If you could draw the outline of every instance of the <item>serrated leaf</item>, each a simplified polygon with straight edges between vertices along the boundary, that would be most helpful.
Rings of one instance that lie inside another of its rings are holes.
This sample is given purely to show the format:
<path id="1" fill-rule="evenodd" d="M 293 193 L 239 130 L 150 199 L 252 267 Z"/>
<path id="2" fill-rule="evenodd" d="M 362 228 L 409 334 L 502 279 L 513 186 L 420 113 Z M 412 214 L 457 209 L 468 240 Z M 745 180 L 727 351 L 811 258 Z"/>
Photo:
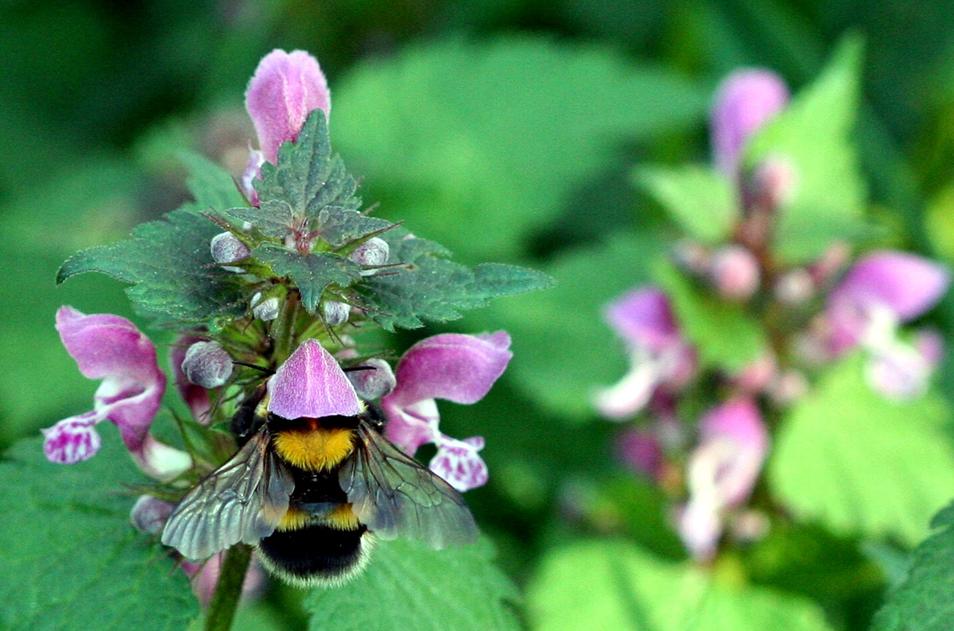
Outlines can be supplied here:
<path id="1" fill-rule="evenodd" d="M 322 294 L 329 286 L 336 285 L 341 288 L 346 288 L 361 278 L 359 266 L 346 258 L 328 253 L 311 253 L 303 255 L 275 245 L 267 244 L 253 250 L 253 257 L 269 265 L 276 274 L 289 277 L 300 291 L 303 306 L 307 311 L 314 312 L 320 302 Z"/>
<path id="2" fill-rule="evenodd" d="M 638 167 L 635 172 L 636 180 L 689 235 L 705 242 L 714 243 L 726 240 L 738 218 L 738 205 L 733 184 L 723 175 L 709 168 L 691 165 L 673 168 L 654 166 Z"/>
<path id="3" fill-rule="evenodd" d="M 853 236 L 866 230 L 863 214 L 865 189 L 856 150 L 850 136 L 859 105 L 862 47 L 859 38 L 848 38 L 839 47 L 825 71 L 807 88 L 798 94 L 786 110 L 772 121 L 751 140 L 745 152 L 744 165 L 751 170 L 763 159 L 775 156 L 789 160 L 794 169 L 795 182 L 793 194 L 780 210 L 775 239 L 777 255 L 787 262 L 805 262 L 821 254 L 832 241 Z"/>
<path id="4" fill-rule="evenodd" d="M 199 154 L 189 151 L 182 151 L 177 154 L 181 162 L 186 166 L 188 173 L 186 180 L 187 187 L 195 200 L 186 206 L 201 211 L 206 211 L 210 209 L 223 209 L 247 204 L 231 175 L 221 167 Z"/>
<path id="5" fill-rule="evenodd" d="M 553 281 L 544 274 L 527 268 L 493 263 L 481 264 L 472 269 L 440 257 L 447 251 L 437 244 L 421 239 L 405 239 L 390 234 L 391 262 L 409 264 L 409 269 L 396 268 L 394 272 L 382 273 L 367 278 L 357 289 L 369 316 L 387 330 L 393 331 L 395 327 L 416 328 L 423 326 L 425 321 L 444 322 L 460 318 L 463 311 L 485 306 L 494 298 L 547 288 Z"/>
<path id="6" fill-rule="evenodd" d="M 832 367 L 808 395 L 786 415 L 779 430 L 769 465 L 769 483 L 777 497 L 798 517 L 808 520 L 818 520 L 835 533 L 873 537 L 893 536 L 911 544 L 922 538 L 931 515 L 948 500 L 954 485 L 954 452 L 946 426 L 950 419 L 944 401 L 932 392 L 912 402 L 894 402 L 873 391 L 863 377 L 863 357 L 855 356 Z"/>
<path id="7" fill-rule="evenodd" d="M 237 226 L 241 226 L 246 222 L 251 224 L 265 236 L 277 238 L 283 238 L 287 235 L 302 221 L 302 217 L 296 216 L 290 205 L 286 202 L 278 200 L 270 200 L 261 203 L 259 207 L 234 207 L 219 211 L 219 215 Z"/>
<path id="8" fill-rule="evenodd" d="M 758 322 L 746 312 L 744 306 L 728 302 L 703 288 L 694 286 L 693 282 L 669 264 L 662 264 L 657 268 L 656 279 L 669 298 L 681 330 L 696 347 L 702 364 L 721 368 L 731 372 L 738 371 L 759 357 L 768 348 L 764 333 Z"/>
<path id="9" fill-rule="evenodd" d="M 473 545 L 434 551 L 414 542 L 397 540 L 379 543 L 365 572 L 345 587 L 313 590 L 305 599 L 305 607 L 311 614 L 310 630 L 327 629 L 330 620 L 341 631 L 365 631 L 369 629 L 407 629 L 443 631 L 447 629 L 482 631 L 489 629 L 502 630 L 519 628 L 511 608 L 517 596 L 514 586 L 492 563 L 493 549 L 485 540 Z"/>
<path id="10" fill-rule="evenodd" d="M 360 199 L 356 198 L 357 183 L 347 172 L 340 157 L 333 155 L 326 121 L 322 110 L 316 109 L 307 118 L 295 142 L 285 142 L 280 149 L 276 166 L 266 162 L 262 165 L 261 176 L 253 183 L 262 203 L 272 200 L 286 202 L 297 216 L 317 219 L 322 210 L 356 210 L 360 205 Z"/>
<path id="11" fill-rule="evenodd" d="M 954 618 L 954 521 L 954 504 L 950 504 L 936 515 L 931 522 L 931 527 L 935 532 L 915 549 L 911 556 L 910 565 L 905 580 L 888 594 L 886 603 L 876 616 L 872 627 L 872 631 L 948 631 Z"/>
<path id="12" fill-rule="evenodd" d="M 244 309 L 243 296 L 235 275 L 222 269 L 212 261 L 209 245 L 211 238 L 221 230 L 195 210 L 180 209 L 165 215 L 162 219 L 142 224 L 134 229 L 130 239 L 81 251 L 68 258 L 59 269 L 56 280 L 58 284 L 80 273 L 98 272 L 132 285 L 126 291 L 138 312 L 153 319 L 159 324 L 175 324 L 206 323 L 214 317 L 240 315 Z"/>
<path id="13" fill-rule="evenodd" d="M 479 42 L 452 40 L 410 47 L 394 57 L 361 64 L 336 87 L 333 131 L 337 145 L 351 165 L 364 175 L 375 199 L 387 200 L 386 216 L 441 242 L 466 261 L 516 258 L 530 233 L 549 227 L 579 187 L 615 161 L 620 146 L 635 140 L 642 141 L 694 125 L 703 115 L 710 95 L 678 74 L 631 59 L 609 48 L 527 37 L 509 37 Z M 473 228 L 480 230 L 481 238 L 474 238 Z"/>
<path id="14" fill-rule="evenodd" d="M 133 530 L 128 519 L 134 498 L 123 492 L 122 484 L 142 482 L 142 476 L 136 470 L 112 427 L 102 427 L 103 448 L 92 460 L 69 466 L 46 462 L 39 438 L 17 442 L 0 465 L 0 509 L 4 516 L 0 523 L 0 545 L 4 551 L 4 571 L 0 573 L 0 627 L 7 629 L 69 629 L 93 626 L 104 629 L 181 630 L 199 611 L 187 578 L 157 542 Z"/>
<path id="15" fill-rule="evenodd" d="M 801 597 L 758 587 L 719 584 L 711 573 L 686 563 L 673 563 L 660 560 L 628 542 L 606 540 L 577 542 L 548 552 L 528 587 L 527 602 L 531 627 L 543 631 L 590 629 L 614 629 L 664 631 L 737 631 L 741 629 L 771 629 L 777 631 L 822 631 L 830 629 L 819 606 Z"/>
<path id="16" fill-rule="evenodd" d="M 565 253 L 543 269 L 555 280 L 555 287 L 545 292 L 500 302 L 481 320 L 494 327 L 503 327 L 512 334 L 515 359 L 506 373 L 526 396 L 539 403 L 549 412 L 576 423 L 584 422 L 594 415 L 590 397 L 595 389 L 618 380 L 626 371 L 626 351 L 602 317 L 604 306 L 628 290 L 650 283 L 650 269 L 663 253 L 663 242 L 659 235 L 648 231 L 637 235 L 618 236 L 612 240 L 579 248 Z"/>
<path id="17" fill-rule="evenodd" d="M 383 231 L 394 225 L 392 222 L 375 217 L 368 216 L 357 211 L 325 208 L 320 212 L 318 223 L 318 232 L 323 239 L 335 248 L 363 239 L 369 235 Z"/>

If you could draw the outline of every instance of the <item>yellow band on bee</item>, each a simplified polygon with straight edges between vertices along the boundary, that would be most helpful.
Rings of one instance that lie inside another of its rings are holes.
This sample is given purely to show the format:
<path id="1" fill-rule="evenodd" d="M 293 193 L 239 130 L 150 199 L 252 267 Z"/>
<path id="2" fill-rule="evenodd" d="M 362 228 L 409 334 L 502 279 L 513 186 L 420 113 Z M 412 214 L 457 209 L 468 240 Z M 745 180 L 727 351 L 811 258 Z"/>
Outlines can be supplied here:
<path id="1" fill-rule="evenodd" d="M 331 429 L 315 428 L 313 429 L 299 429 L 282 431 L 275 434 L 273 444 L 279 456 L 293 466 L 310 471 L 318 471 L 329 470 L 338 465 L 350 455 L 353 449 L 353 433 L 352 429 L 337 428 Z"/>
<path id="2" fill-rule="evenodd" d="M 321 525 L 339 530 L 354 530 L 360 527 L 360 522 L 348 502 L 339 505 L 324 515 L 316 516 L 306 511 L 293 507 L 289 508 L 277 527 L 277 531 L 290 531 L 302 529 L 310 525 Z"/>

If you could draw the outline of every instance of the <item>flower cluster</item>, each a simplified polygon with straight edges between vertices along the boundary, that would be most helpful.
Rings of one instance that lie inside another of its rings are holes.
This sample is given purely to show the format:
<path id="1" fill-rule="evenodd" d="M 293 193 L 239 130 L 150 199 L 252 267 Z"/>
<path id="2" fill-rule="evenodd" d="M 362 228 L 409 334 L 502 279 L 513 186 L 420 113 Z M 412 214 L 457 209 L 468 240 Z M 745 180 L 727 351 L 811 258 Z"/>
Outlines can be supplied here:
<path id="1" fill-rule="evenodd" d="M 632 469 L 665 485 L 673 481 L 667 470 L 682 471 L 672 492 L 678 503 L 673 512 L 677 530 L 690 554 L 698 560 L 711 560 L 726 529 L 753 515 L 747 507 L 770 449 L 769 419 L 807 393 L 813 374 L 851 352 L 863 353 L 868 385 L 891 401 L 902 402 L 922 395 L 943 352 L 939 335 L 928 329 L 911 335 L 901 327 L 929 311 L 942 297 L 949 285 L 949 273 L 936 263 L 904 252 L 885 250 L 866 253 L 854 260 L 849 242 L 833 242 L 821 256 L 806 264 L 784 264 L 775 253 L 776 226 L 787 202 L 799 188 L 799 172 L 784 154 L 770 154 L 752 166 L 742 164 L 748 141 L 788 107 L 789 93 L 783 81 L 770 71 L 757 69 L 734 72 L 718 89 L 711 112 L 711 142 L 715 172 L 729 184 L 740 208 L 727 240 L 719 245 L 685 238 L 672 248 L 671 258 L 679 274 L 712 299 L 750 313 L 763 328 L 769 344 L 744 369 L 728 372 L 721 368 L 700 367 L 697 350 L 678 322 L 671 299 L 660 286 L 641 286 L 616 299 L 605 310 L 606 321 L 624 343 L 631 368 L 617 384 L 596 391 L 592 404 L 601 415 L 619 423 L 644 412 L 648 418 L 619 437 L 619 455 Z M 697 404 L 702 390 L 704 410 L 699 419 L 687 418 L 680 404 L 686 390 L 692 389 Z M 717 383 L 715 403 L 710 391 L 696 385 Z M 752 536 L 752 528 L 738 528 L 740 537 Z"/>
<path id="2" fill-rule="evenodd" d="M 330 91 L 317 61 L 305 52 L 274 51 L 262 59 L 246 91 L 246 107 L 259 139 L 240 182 L 247 206 L 184 216 L 210 237 L 171 234 L 164 247 L 175 248 L 182 239 L 202 239 L 202 265 L 168 272 L 185 287 L 179 303 L 204 295 L 206 302 L 189 306 L 204 317 L 185 316 L 176 301 L 161 315 L 179 330 L 169 353 L 173 382 L 191 416 L 179 422 L 194 425 L 183 450 L 159 441 L 149 431 L 160 412 L 167 381 L 159 366 L 156 347 L 130 320 L 111 314 L 86 315 L 70 307 L 60 308 L 55 322 L 63 343 L 85 377 L 100 380 L 91 411 L 62 420 L 44 431 L 44 450 L 48 460 L 69 465 L 93 457 L 101 445 L 96 425 L 107 420 L 117 426 L 124 443 L 144 473 L 157 480 L 159 492 L 139 498 L 130 519 L 138 529 L 156 536 L 189 486 L 220 465 L 236 448 L 233 436 L 217 431 L 249 401 L 267 400 L 267 412 L 288 420 L 361 415 L 371 406 L 382 410 L 387 438 L 410 455 L 429 442 L 437 447 L 429 469 L 463 492 L 488 482 L 488 469 L 479 454 L 485 441 L 480 435 L 458 440 L 441 431 L 437 399 L 472 405 L 484 397 L 511 360 L 510 336 L 504 331 L 477 335 L 448 333 L 428 337 L 411 346 L 395 364 L 388 352 L 366 352 L 357 339 L 368 328 L 420 327 L 420 319 L 445 320 L 461 307 L 450 299 L 433 314 L 414 304 L 424 285 L 428 299 L 439 303 L 443 292 L 473 305 L 464 290 L 482 291 L 481 300 L 503 293 L 478 286 L 468 269 L 440 258 L 447 255 L 440 246 L 420 239 L 389 222 L 359 213 L 354 181 L 328 149 L 324 116 L 330 112 Z M 203 601 L 209 599 L 221 561 L 220 554 L 201 565 L 183 563 Z M 152 274 L 137 278 L 131 271 L 120 279 L 140 284 L 146 313 L 156 315 L 155 303 L 148 302 Z M 154 242 L 177 225 L 172 219 L 153 232 Z M 173 264 L 194 256 L 187 243 Z M 261 572 L 248 574 L 248 590 L 260 581 Z M 225 231 L 211 233 L 209 220 Z M 323 172 L 321 184 L 308 179 Z M 510 274 L 533 274 L 513 267 Z M 130 247 L 134 256 L 149 256 Z"/>

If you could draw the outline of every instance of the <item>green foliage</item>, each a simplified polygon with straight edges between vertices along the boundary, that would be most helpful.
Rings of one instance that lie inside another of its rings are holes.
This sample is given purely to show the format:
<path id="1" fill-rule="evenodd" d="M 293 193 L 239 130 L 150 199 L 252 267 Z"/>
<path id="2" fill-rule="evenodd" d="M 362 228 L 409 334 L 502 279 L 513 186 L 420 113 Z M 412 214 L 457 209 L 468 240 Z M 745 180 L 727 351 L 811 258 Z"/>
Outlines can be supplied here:
<path id="1" fill-rule="evenodd" d="M 103 427 L 103 447 L 95 458 L 69 467 L 45 461 L 40 439 L 27 439 L 13 446 L 0 466 L 0 483 L 5 490 L 0 496 L 0 545 L 4 551 L 4 570 L 0 575 L 0 626 L 6 629 L 70 629 L 93 625 L 102 629 L 177 630 L 184 628 L 199 612 L 186 575 L 178 569 L 158 544 L 134 530 L 128 521 L 133 498 L 122 492 L 122 485 L 142 481 L 112 427 Z"/>
<path id="2" fill-rule="evenodd" d="M 781 207 L 775 241 L 778 255 L 789 263 L 805 262 L 819 256 L 831 242 L 840 238 L 856 237 L 866 230 L 862 215 L 865 193 L 856 148 L 850 137 L 859 106 L 862 45 L 858 38 L 848 38 L 839 47 L 825 71 L 792 101 L 786 110 L 759 132 L 750 142 L 746 150 L 744 164 L 749 170 L 765 159 L 777 157 L 789 161 L 794 170 L 795 179 L 793 196 Z"/>
<path id="3" fill-rule="evenodd" d="M 64 262 L 57 274 L 57 282 L 61 283 L 76 275 L 89 272 L 98 272 L 130 284 L 127 292 L 137 311 L 161 324 L 182 323 L 203 323 L 221 316 L 237 315 L 244 311 L 243 297 L 233 275 L 213 263 L 209 245 L 211 238 L 220 231 L 213 223 L 194 210 L 180 209 L 167 214 L 164 219 L 139 225 L 134 229 L 130 239 L 109 245 L 95 247 L 78 252 Z"/>
<path id="4" fill-rule="evenodd" d="M 556 259 L 544 270 L 557 281 L 552 291 L 499 303 L 487 316 L 487 320 L 511 332 L 515 358 L 507 373 L 525 393 L 551 413 L 578 423 L 593 415 L 590 397 L 595 388 L 617 381 L 625 371 L 625 351 L 601 316 L 604 306 L 628 290 L 650 282 L 650 266 L 661 255 L 662 242 L 651 233 L 645 232 L 640 235 L 619 236 L 606 242 L 578 248 Z"/>
<path id="5" fill-rule="evenodd" d="M 487 629 L 503 630 L 520 628 L 511 608 L 517 596 L 514 585 L 492 564 L 493 548 L 486 540 L 473 545 L 434 551 L 413 542 L 399 540 L 378 543 L 367 570 L 345 587 L 313 590 L 306 598 L 305 606 L 311 615 L 311 630 L 325 629 L 331 624 L 342 631 L 374 629 L 410 629 L 431 630 L 455 629 L 481 631 Z"/>
<path id="6" fill-rule="evenodd" d="M 702 364 L 725 369 L 731 372 L 740 370 L 767 350 L 768 346 L 760 323 L 748 314 L 744 306 L 727 302 L 705 288 L 696 286 L 670 264 L 663 264 L 657 268 L 657 278 L 670 300 L 680 329 L 696 347 Z"/>
<path id="7" fill-rule="evenodd" d="M 707 167 L 689 165 L 675 168 L 655 166 L 638 167 L 635 172 L 636 181 L 662 206 L 687 234 L 703 242 L 718 243 L 729 237 L 738 217 L 738 204 L 733 183 L 723 175 Z"/>
<path id="8" fill-rule="evenodd" d="M 911 565 L 905 581 L 899 586 L 892 590 L 883 609 L 876 616 L 872 631 L 946 631 L 954 618 L 954 521 L 954 504 L 948 506 L 936 515 L 931 523 L 934 533 L 916 548 L 912 555 Z"/>
<path id="9" fill-rule="evenodd" d="M 765 589 L 720 582 L 716 576 L 686 563 L 674 563 L 662 561 L 627 542 L 604 540 L 578 542 L 548 551 L 529 587 L 527 596 L 529 615 L 533 628 L 547 631 L 585 629 L 623 629 L 660 631 L 692 629 L 699 631 L 736 631 L 740 629 L 771 629 L 781 631 L 820 631 L 829 629 L 819 608 L 805 599 Z"/>
<path id="10" fill-rule="evenodd" d="M 333 129 L 338 145 L 367 180 L 374 197 L 387 201 L 388 216 L 445 244 L 465 261 L 518 257 L 523 241 L 536 230 L 549 227 L 577 187 L 613 162 L 614 151 L 627 141 L 643 141 L 693 124 L 702 116 L 709 95 L 676 74 L 632 61 L 605 47 L 551 42 L 542 38 L 510 38 L 479 42 L 451 40 L 410 47 L 394 58 L 366 63 L 336 85 Z"/>
<path id="11" fill-rule="evenodd" d="M 855 356 L 832 368 L 805 398 L 788 413 L 779 430 L 769 467 L 770 488 L 798 518 L 819 521 L 835 533 L 856 534 L 872 537 L 893 536 L 910 543 L 920 540 L 931 516 L 948 499 L 954 484 L 954 452 L 949 437 L 949 412 L 944 401 L 933 392 L 911 402 L 893 402 L 873 391 L 863 378 L 861 357 Z"/>
<path id="12" fill-rule="evenodd" d="M 177 154 L 179 159 L 186 168 L 188 173 L 185 184 L 195 200 L 187 206 L 198 211 L 226 208 L 245 204 L 245 200 L 231 175 L 221 167 L 200 154 L 189 151 L 182 151 Z"/>
<path id="13" fill-rule="evenodd" d="M 276 274 L 289 277 L 300 291 L 302 303 L 306 310 L 313 313 L 317 306 L 325 289 L 332 285 L 336 285 L 341 288 L 346 288 L 361 278 L 359 266 L 346 258 L 326 253 L 312 253 L 302 255 L 279 246 L 265 244 L 253 250 L 253 257 L 269 265 Z"/>
<path id="14" fill-rule="evenodd" d="M 528 269 L 504 264 L 480 264 L 472 269 L 443 258 L 448 253 L 441 246 L 422 239 L 406 238 L 406 232 L 388 232 L 391 262 L 406 267 L 368 277 L 357 289 L 371 318 L 387 330 L 392 331 L 395 327 L 412 328 L 423 326 L 424 321 L 443 322 L 460 318 L 462 310 L 483 307 L 493 298 L 527 292 L 551 286 L 552 280 L 544 274 Z"/>

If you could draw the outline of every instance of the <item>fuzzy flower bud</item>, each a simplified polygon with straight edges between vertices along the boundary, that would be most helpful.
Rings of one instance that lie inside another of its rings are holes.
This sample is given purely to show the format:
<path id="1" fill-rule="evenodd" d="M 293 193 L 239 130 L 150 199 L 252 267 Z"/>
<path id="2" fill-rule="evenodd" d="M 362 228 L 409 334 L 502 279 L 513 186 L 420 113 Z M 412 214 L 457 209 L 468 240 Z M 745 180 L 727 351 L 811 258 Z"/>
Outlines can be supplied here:
<path id="1" fill-rule="evenodd" d="M 351 253 L 349 258 L 354 262 L 363 266 L 381 266 L 387 263 L 389 256 L 389 244 L 384 240 L 377 237 L 373 237 L 360 245 Z"/>
<path id="2" fill-rule="evenodd" d="M 811 273 L 807 270 L 802 268 L 795 268 L 783 274 L 777 281 L 774 287 L 774 294 L 777 300 L 783 303 L 794 306 L 803 304 L 814 296 L 815 286 Z"/>
<path id="3" fill-rule="evenodd" d="M 372 358 L 365 361 L 355 370 L 351 370 L 347 374 L 359 397 L 365 400 L 373 400 L 385 395 L 392 391 L 396 384 L 395 376 L 389 364 L 381 358 Z"/>
<path id="4" fill-rule="evenodd" d="M 246 245 L 243 243 L 230 232 L 223 232 L 216 235 L 211 239 L 210 246 L 212 258 L 217 263 L 224 266 L 224 269 L 234 272 L 240 272 L 244 271 L 241 267 L 229 266 L 227 264 L 236 262 L 246 258 L 251 254 Z"/>
<path id="5" fill-rule="evenodd" d="M 797 172 L 795 167 L 789 159 L 783 156 L 770 156 L 765 159 L 756 167 L 752 181 L 752 191 L 755 202 L 767 209 L 776 209 L 790 201 L 797 187 Z"/>
<path id="6" fill-rule="evenodd" d="M 748 139 L 786 106 L 789 96 L 787 88 L 781 78 L 772 72 L 761 69 L 747 69 L 732 73 L 719 86 L 711 112 L 711 145 L 716 166 L 728 176 L 737 173 L 739 160 Z"/>
<path id="7" fill-rule="evenodd" d="M 760 275 L 758 262 L 752 253 L 744 247 L 734 245 L 730 245 L 722 248 L 715 253 L 712 260 L 710 271 L 710 277 L 718 292 L 724 297 L 731 300 L 745 300 L 749 298 L 757 291 L 760 280 Z"/>
<path id="8" fill-rule="evenodd" d="M 159 536 L 169 516 L 175 507 L 174 505 L 149 495 L 142 495 L 136 501 L 130 512 L 130 521 L 137 530 L 144 533 Z"/>
<path id="9" fill-rule="evenodd" d="M 351 307 L 347 304 L 335 301 L 326 301 L 322 303 L 322 312 L 325 323 L 329 326 L 337 326 L 347 322 L 350 315 Z"/>
<path id="10" fill-rule="evenodd" d="M 274 320 L 278 317 L 280 305 L 278 298 L 274 296 L 263 299 L 261 292 L 257 292 L 253 296 L 250 304 L 252 311 L 254 317 L 263 321 L 270 321 Z"/>
<path id="11" fill-rule="evenodd" d="M 216 342 L 195 342 L 187 351 L 181 366 L 182 370 L 190 382 L 207 389 L 215 388 L 224 385 L 232 373 L 233 367 L 232 359 L 222 346 Z"/>

